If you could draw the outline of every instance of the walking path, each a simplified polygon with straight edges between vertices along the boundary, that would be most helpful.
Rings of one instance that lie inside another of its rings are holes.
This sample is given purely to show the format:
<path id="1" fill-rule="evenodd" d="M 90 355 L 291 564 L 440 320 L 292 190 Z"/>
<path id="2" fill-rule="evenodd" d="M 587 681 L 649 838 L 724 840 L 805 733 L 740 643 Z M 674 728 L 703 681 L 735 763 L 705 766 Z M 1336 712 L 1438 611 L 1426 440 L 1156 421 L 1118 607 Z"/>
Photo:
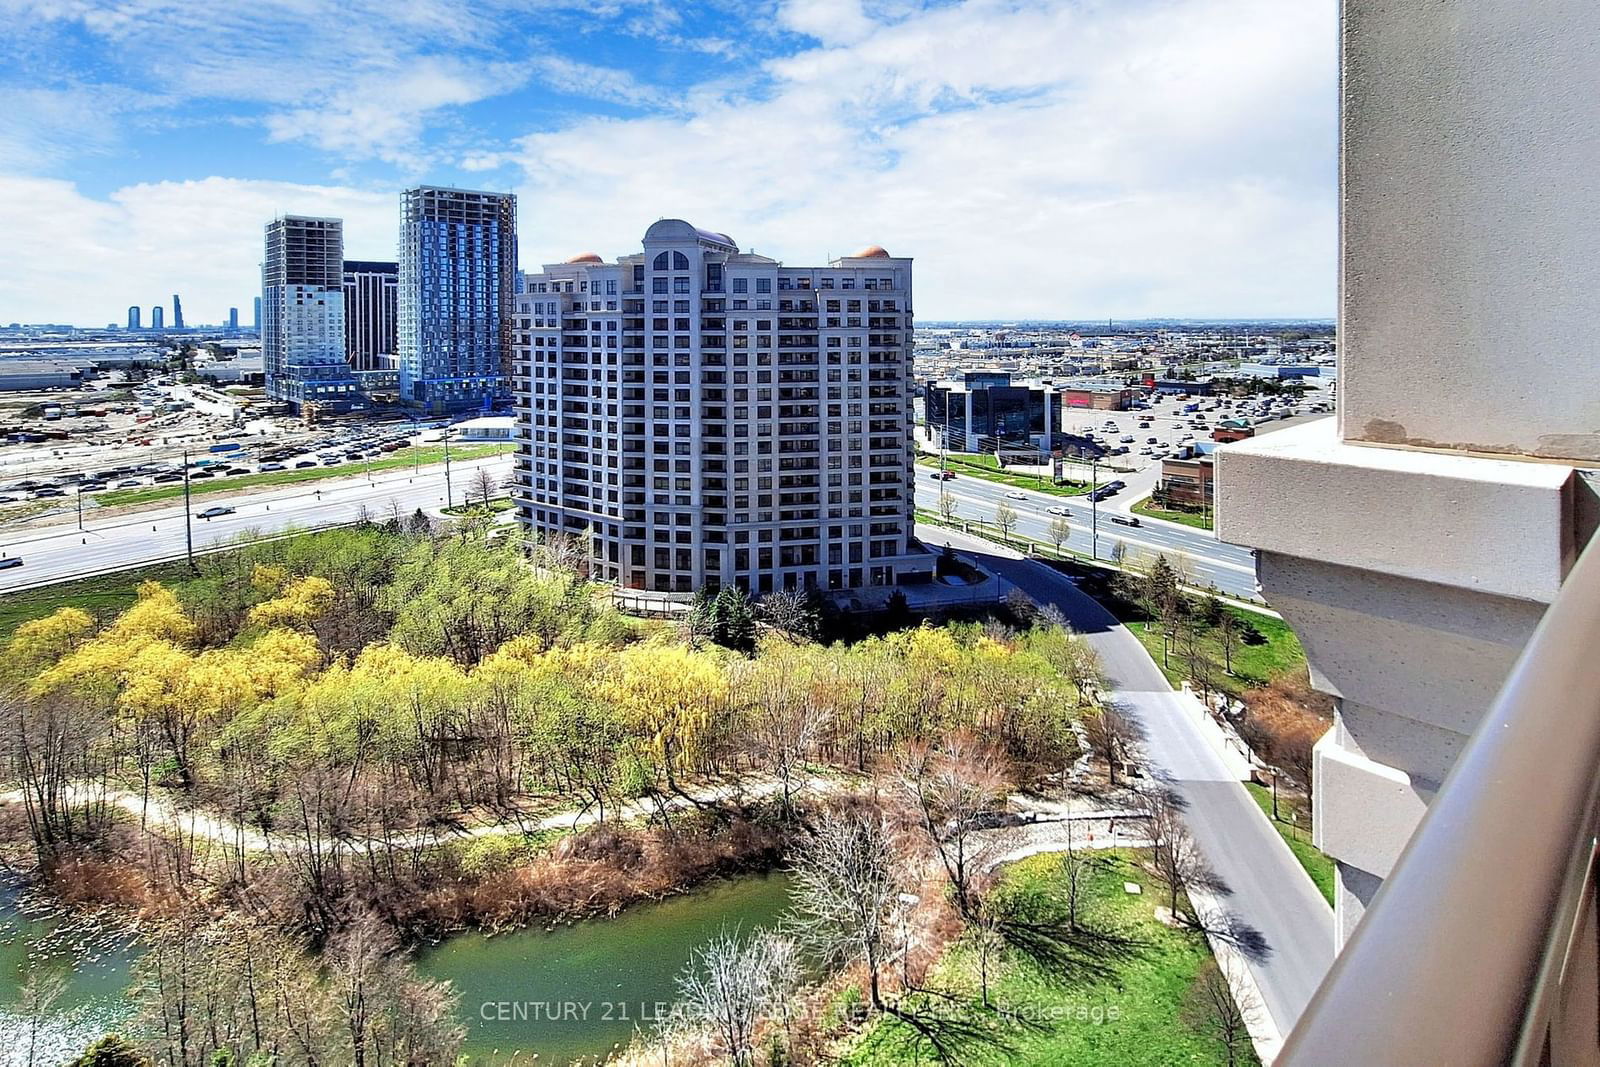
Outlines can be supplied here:
<path id="1" fill-rule="evenodd" d="M 153 790 L 149 798 L 136 791 L 112 787 L 105 791 L 105 802 L 148 825 L 177 833 L 188 839 L 203 840 L 247 852 L 308 851 L 304 835 L 269 831 L 239 823 L 215 812 L 180 806 L 180 798 L 166 790 Z M 319 852 L 371 844 L 399 848 L 414 848 L 490 836 L 531 834 L 545 831 L 575 829 L 608 819 L 626 821 L 655 814 L 659 807 L 650 799 L 636 799 L 605 807 L 603 815 L 598 807 L 572 808 L 526 820 L 408 831 L 387 837 L 354 834 L 332 838 L 318 845 Z M 755 778 L 687 789 L 688 796 L 665 796 L 661 803 L 672 812 L 700 803 L 767 799 L 783 791 L 782 781 L 769 778 Z M 840 789 L 840 779 L 810 777 L 791 783 L 791 795 L 826 793 Z M 70 798 L 74 805 L 88 803 L 100 795 L 97 789 L 73 785 Z M 20 789 L 0 793 L 0 809 L 24 803 Z"/>
<path id="2" fill-rule="evenodd" d="M 1284 842 L 1240 783 L 1237 766 L 1231 766 L 1195 713 L 1193 698 L 1175 692 L 1140 643 L 1105 609 L 1058 572 L 981 539 L 940 530 L 956 549 L 1009 580 L 1041 604 L 1053 604 L 1099 655 L 1112 703 L 1142 734 L 1141 747 L 1151 772 L 1178 795 L 1192 836 L 1225 890 L 1191 900 L 1206 928 L 1228 933 L 1220 943 L 1224 973 L 1235 979 L 1235 993 L 1247 1014 L 1252 980 L 1264 1009 L 1253 1030 L 1264 1038 L 1257 1046 L 1264 1059 L 1276 1052 L 1276 1037 L 1290 1032 L 1335 957 L 1333 913 Z"/>

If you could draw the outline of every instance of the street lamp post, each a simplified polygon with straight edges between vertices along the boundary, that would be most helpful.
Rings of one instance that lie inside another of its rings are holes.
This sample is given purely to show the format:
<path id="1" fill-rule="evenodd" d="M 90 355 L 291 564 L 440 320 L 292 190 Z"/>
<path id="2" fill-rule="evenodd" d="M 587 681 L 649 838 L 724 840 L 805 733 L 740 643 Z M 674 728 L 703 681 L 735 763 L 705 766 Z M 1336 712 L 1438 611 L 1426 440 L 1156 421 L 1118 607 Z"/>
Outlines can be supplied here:
<path id="1" fill-rule="evenodd" d="M 1091 456 L 1091 494 L 1090 492 L 1092 519 L 1092 558 L 1098 560 L 1098 528 L 1097 507 L 1098 503 L 1097 482 L 1097 457 Z"/>
<path id="2" fill-rule="evenodd" d="M 444 472 L 447 495 L 447 509 L 453 506 L 453 501 L 449 449 L 450 429 L 448 424 L 444 431 L 443 458 L 444 464 Z"/>
<path id="3" fill-rule="evenodd" d="M 186 546 L 186 555 L 189 568 L 193 571 L 194 567 L 192 531 L 192 518 L 189 469 L 189 452 L 185 449 L 182 454 L 183 470 L 183 485 Z"/>

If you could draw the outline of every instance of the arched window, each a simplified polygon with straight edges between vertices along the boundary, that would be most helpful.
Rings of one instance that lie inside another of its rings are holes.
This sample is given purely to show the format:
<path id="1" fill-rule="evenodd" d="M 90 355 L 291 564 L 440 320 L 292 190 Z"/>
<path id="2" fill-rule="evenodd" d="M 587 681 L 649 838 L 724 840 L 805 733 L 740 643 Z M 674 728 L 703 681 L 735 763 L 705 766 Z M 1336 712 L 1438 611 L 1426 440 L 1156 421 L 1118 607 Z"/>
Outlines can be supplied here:
<path id="1" fill-rule="evenodd" d="M 674 251 L 672 254 L 674 270 L 689 270 L 689 262 L 687 258 L 683 253 Z"/>
<path id="2" fill-rule="evenodd" d="M 668 252 L 663 251 L 656 256 L 653 261 L 653 269 L 660 271 L 668 270 L 670 261 Z"/>

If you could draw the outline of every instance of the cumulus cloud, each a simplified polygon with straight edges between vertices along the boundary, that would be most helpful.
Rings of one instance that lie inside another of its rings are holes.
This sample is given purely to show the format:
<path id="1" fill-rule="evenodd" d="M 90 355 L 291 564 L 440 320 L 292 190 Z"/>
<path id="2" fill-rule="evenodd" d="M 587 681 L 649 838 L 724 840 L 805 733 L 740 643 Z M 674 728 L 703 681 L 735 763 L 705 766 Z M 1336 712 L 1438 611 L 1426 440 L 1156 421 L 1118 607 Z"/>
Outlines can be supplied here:
<path id="1" fill-rule="evenodd" d="M 703 93 L 682 116 L 591 119 L 521 139 L 523 248 L 534 263 L 559 259 L 577 248 L 629 251 L 654 217 L 678 214 L 793 262 L 809 262 L 874 241 L 918 260 L 918 313 L 937 318 L 1330 314 L 1334 298 L 1335 23 L 1332 3 L 1283 4 L 1277 0 L 1188 0 L 1108 5 L 971 0 L 876 22 L 856 4 L 791 6 L 783 17 L 822 43 L 769 65 L 770 93 Z"/>

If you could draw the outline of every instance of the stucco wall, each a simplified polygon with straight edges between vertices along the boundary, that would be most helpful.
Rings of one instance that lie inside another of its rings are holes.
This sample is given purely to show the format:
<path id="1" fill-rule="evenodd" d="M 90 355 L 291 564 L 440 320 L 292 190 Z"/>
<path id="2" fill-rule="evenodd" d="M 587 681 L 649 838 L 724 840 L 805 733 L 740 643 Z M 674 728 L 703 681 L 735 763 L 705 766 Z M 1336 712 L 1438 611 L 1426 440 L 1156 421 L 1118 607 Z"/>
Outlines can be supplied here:
<path id="1" fill-rule="evenodd" d="M 1536 18 L 1526 0 L 1344 0 L 1343 53 L 1340 380 L 1342 435 L 1356 441 L 1600 461 L 1600 399 L 1595 388 L 1600 357 L 1594 332 L 1600 277 L 1600 66 L 1593 58 L 1600 31 L 1600 5 L 1590 0 L 1538 0 Z"/>

